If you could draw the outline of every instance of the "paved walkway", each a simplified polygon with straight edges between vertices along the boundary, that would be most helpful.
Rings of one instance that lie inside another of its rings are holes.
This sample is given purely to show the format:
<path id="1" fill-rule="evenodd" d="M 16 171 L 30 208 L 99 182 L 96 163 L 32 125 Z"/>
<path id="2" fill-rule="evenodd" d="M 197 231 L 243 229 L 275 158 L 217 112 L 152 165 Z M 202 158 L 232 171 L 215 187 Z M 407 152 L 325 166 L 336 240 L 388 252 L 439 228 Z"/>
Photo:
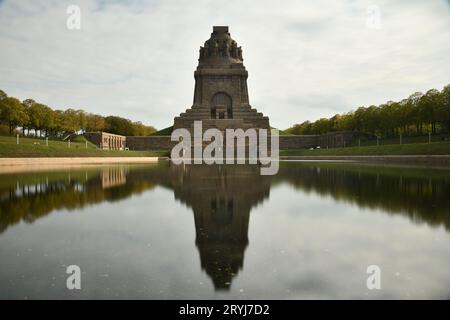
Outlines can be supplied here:
<path id="1" fill-rule="evenodd" d="M 0 158 L 0 172 L 15 172 L 28 171 L 43 170 L 58 169 L 79 167 L 87 165 L 121 164 L 150 163 L 155 163 L 161 160 L 168 159 L 163 157 L 75 157 L 71 158 L 67 157 L 54 157 L 50 158 Z"/>

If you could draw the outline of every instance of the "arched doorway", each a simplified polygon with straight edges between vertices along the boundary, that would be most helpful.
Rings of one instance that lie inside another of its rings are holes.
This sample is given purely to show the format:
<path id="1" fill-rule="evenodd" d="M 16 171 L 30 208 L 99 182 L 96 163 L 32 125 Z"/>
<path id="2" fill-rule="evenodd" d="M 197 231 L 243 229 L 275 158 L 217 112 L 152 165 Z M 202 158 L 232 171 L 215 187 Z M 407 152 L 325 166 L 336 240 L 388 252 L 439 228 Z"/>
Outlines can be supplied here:
<path id="1" fill-rule="evenodd" d="M 212 99 L 211 106 L 211 118 L 214 119 L 231 119 L 233 118 L 232 111 L 232 101 L 231 97 L 227 94 L 222 92 L 219 92 L 214 95 Z"/>

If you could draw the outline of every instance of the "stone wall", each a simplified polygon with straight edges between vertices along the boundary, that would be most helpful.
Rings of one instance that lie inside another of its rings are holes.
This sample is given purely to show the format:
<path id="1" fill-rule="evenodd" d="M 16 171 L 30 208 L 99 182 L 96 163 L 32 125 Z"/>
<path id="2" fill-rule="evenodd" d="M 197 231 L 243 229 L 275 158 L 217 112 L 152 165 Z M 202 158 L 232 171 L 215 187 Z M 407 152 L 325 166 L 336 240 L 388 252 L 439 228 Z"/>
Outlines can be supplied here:
<path id="1" fill-rule="evenodd" d="M 126 141 L 126 136 L 119 135 L 103 132 L 86 132 L 84 135 L 87 139 L 102 149 L 121 150 L 125 149 Z"/>
<path id="2" fill-rule="evenodd" d="M 370 138 L 369 135 L 351 131 L 343 131 L 341 132 L 333 132 L 322 135 L 292 135 L 280 136 L 279 143 L 280 149 L 297 149 L 314 148 L 318 147 L 323 148 L 338 148 L 345 147 L 349 146 L 357 140 L 361 138 Z"/>
<path id="3" fill-rule="evenodd" d="M 100 132 L 86 132 L 85 134 L 84 132 L 84 137 L 91 142 L 97 146 L 97 147 L 102 148 L 102 133 Z"/>
<path id="4" fill-rule="evenodd" d="M 279 147 L 281 150 L 286 149 L 303 149 L 307 148 L 316 147 L 317 145 L 317 140 L 318 136 L 314 135 L 287 135 L 283 136 L 279 136 Z"/>
<path id="5" fill-rule="evenodd" d="M 169 150 L 179 142 L 171 140 L 171 136 L 120 136 L 102 132 L 94 133 L 85 133 L 86 138 L 101 148 L 106 149 L 124 149 L 126 146 L 130 150 Z M 334 132 L 322 135 L 287 135 L 279 136 L 279 147 L 281 150 L 288 149 L 306 149 L 319 147 L 322 148 L 336 148 L 349 146 L 357 140 L 361 138 L 369 138 L 368 135 L 356 132 L 348 131 L 342 132 Z M 226 129 L 221 127 L 220 122 L 224 122 L 227 126 L 235 129 L 241 127 L 247 129 L 242 120 L 235 119 L 231 121 L 215 120 L 205 120 L 202 129 L 204 131 L 210 127 L 216 127 Z M 189 130 L 193 133 L 193 127 Z"/>
<path id="6" fill-rule="evenodd" d="M 345 147 L 349 146 L 356 141 L 361 138 L 366 138 L 366 139 L 371 137 L 370 135 L 358 132 L 350 131 L 343 131 L 341 132 L 333 132 L 318 136 L 317 137 L 317 145 L 323 148 L 338 148 Z"/>
<path id="7" fill-rule="evenodd" d="M 126 144 L 129 150 L 169 150 L 177 143 L 171 141 L 169 136 L 126 136 Z"/>

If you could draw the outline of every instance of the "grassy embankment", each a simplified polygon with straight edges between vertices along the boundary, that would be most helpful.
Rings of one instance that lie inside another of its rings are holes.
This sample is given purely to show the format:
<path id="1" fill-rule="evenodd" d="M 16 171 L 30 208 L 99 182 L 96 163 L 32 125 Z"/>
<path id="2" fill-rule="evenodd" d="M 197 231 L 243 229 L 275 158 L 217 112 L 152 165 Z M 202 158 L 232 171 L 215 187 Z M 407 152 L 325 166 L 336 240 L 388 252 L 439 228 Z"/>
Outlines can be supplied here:
<path id="1" fill-rule="evenodd" d="M 171 135 L 173 130 L 173 126 L 171 126 L 166 128 L 165 128 L 155 132 L 150 135 L 152 136 L 169 136 Z"/>
<path id="2" fill-rule="evenodd" d="M 348 147 L 344 148 L 322 149 L 317 149 L 311 150 L 307 149 L 295 150 L 280 150 L 280 156 L 337 156 L 360 155 L 406 155 L 450 155 L 450 142 L 433 142 L 431 143 L 420 143 L 398 144 L 374 146 Z"/>
<path id="3" fill-rule="evenodd" d="M 115 150 L 103 150 L 88 141 L 86 146 L 86 139 L 82 136 L 78 136 L 75 140 L 70 143 L 70 149 L 67 141 L 53 140 L 49 140 L 47 147 L 45 139 L 35 138 L 28 138 L 20 137 L 18 145 L 16 142 L 16 137 L 0 136 L 0 157 L 6 157 L 10 158 L 21 157 L 117 157 L 168 156 L 168 151 L 137 151 Z"/>
<path id="4" fill-rule="evenodd" d="M 68 142 L 56 140 L 49 140 L 47 147 L 45 139 L 20 137 L 19 145 L 16 144 L 16 137 L 0 136 L 0 157 L 111 157 L 168 156 L 170 151 L 136 151 L 114 150 L 102 150 L 88 141 L 86 149 L 86 139 L 82 136 L 78 136 L 68 147 Z M 450 142 L 444 142 L 420 143 L 413 143 L 372 146 L 355 146 L 343 148 L 307 150 L 309 149 L 291 150 L 280 150 L 280 156 L 321 156 L 374 155 L 450 155 Z"/>
<path id="5" fill-rule="evenodd" d="M 450 134 L 437 134 L 429 136 L 427 135 L 409 136 L 402 136 L 402 144 L 419 143 L 428 143 L 430 138 L 430 142 L 441 142 L 450 140 Z M 395 137 L 380 139 L 378 142 L 379 145 L 395 145 L 400 143 L 400 136 Z M 360 142 L 360 146 L 376 146 L 377 142 L 376 139 L 365 140 L 363 139 L 360 141 L 356 140 L 352 142 L 351 146 L 358 146 Z"/>

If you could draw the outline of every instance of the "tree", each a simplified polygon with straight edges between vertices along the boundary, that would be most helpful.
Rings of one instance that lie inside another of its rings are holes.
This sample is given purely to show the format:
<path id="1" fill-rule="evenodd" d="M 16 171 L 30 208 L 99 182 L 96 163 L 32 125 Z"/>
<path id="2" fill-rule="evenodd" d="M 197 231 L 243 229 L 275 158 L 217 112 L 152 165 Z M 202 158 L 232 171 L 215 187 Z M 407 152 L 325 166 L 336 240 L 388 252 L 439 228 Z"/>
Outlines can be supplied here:
<path id="1" fill-rule="evenodd" d="M 52 135 L 57 136 L 61 136 L 64 130 L 64 111 L 60 110 L 55 110 L 54 113 L 54 119 L 53 124 Z"/>
<path id="2" fill-rule="evenodd" d="M 29 119 L 28 123 L 28 127 L 34 130 L 36 135 L 38 130 L 41 131 L 43 126 L 45 114 L 45 106 L 41 104 L 37 103 L 32 103 L 28 109 L 27 110 L 28 115 Z"/>
<path id="3" fill-rule="evenodd" d="M 313 132 L 316 134 L 323 134 L 328 132 L 331 131 L 330 120 L 329 120 L 326 118 L 321 118 L 313 123 Z"/>
<path id="4" fill-rule="evenodd" d="M 71 108 L 70 108 L 66 110 L 61 114 L 61 129 L 67 134 L 72 134 L 80 130 L 80 122 L 79 115 L 78 111 Z"/>
<path id="5" fill-rule="evenodd" d="M 105 118 L 99 115 L 89 113 L 89 114 L 86 115 L 86 131 L 91 132 L 99 132 L 105 130 Z"/>
<path id="6" fill-rule="evenodd" d="M 410 101 L 409 99 L 404 99 L 399 102 L 399 107 L 400 105 L 399 111 L 400 125 L 402 126 L 403 130 L 404 133 L 409 134 L 410 132 L 410 127 L 414 125 L 414 106 Z"/>
<path id="7" fill-rule="evenodd" d="M 23 104 L 17 99 L 13 97 L 5 97 L 0 102 L 0 118 L 3 123 L 9 126 L 9 134 L 12 135 L 13 129 L 18 126 L 23 126 L 28 120 L 28 116 L 25 108 Z"/>
<path id="8" fill-rule="evenodd" d="M 430 125 L 432 134 L 436 133 L 436 124 L 438 120 L 437 106 L 439 105 L 439 101 L 440 95 L 439 91 L 435 89 L 431 89 L 424 95 L 423 95 L 419 101 L 419 111 L 422 121 Z"/>
<path id="9" fill-rule="evenodd" d="M 413 123 L 415 124 L 416 128 L 416 134 L 421 134 L 422 132 L 422 120 L 421 115 L 419 111 L 419 102 L 423 95 L 421 92 L 415 92 L 415 93 L 409 96 L 408 98 L 408 102 L 411 106 L 411 111 L 410 116 Z"/>
<path id="10" fill-rule="evenodd" d="M 29 133 L 29 131 L 31 127 L 30 118 L 30 110 L 33 105 L 36 104 L 36 101 L 32 99 L 27 99 L 22 102 L 22 103 L 24 106 L 28 115 L 28 122 L 25 124 L 24 125 L 22 129 L 23 129 L 23 133 L 25 136 L 25 128 L 27 131 L 27 136 Z"/>
<path id="11" fill-rule="evenodd" d="M 321 134 L 332 131 L 360 131 L 386 137 L 393 136 L 400 134 L 408 134 L 415 133 L 420 135 L 424 133 L 424 128 L 434 134 L 439 133 L 446 133 L 450 132 L 450 85 L 447 85 L 440 91 L 433 89 L 428 90 L 425 95 L 420 92 L 416 92 L 407 98 L 400 101 L 389 101 L 378 106 L 372 105 L 369 107 L 362 106 L 354 111 L 342 114 L 337 114 L 330 118 L 322 118 L 312 123 L 308 121 L 293 126 L 284 131 L 290 134 Z"/>
<path id="12" fill-rule="evenodd" d="M 156 130 L 154 127 L 148 126 L 145 125 L 140 122 L 134 122 L 132 123 L 133 127 L 133 135 L 136 136 L 147 136 L 157 131 Z"/>
<path id="13" fill-rule="evenodd" d="M 132 122 L 130 120 L 123 118 L 115 116 L 109 116 L 105 118 L 106 128 L 107 131 L 114 134 L 122 135 L 126 136 L 130 136 L 134 135 L 134 131 Z"/>
<path id="14" fill-rule="evenodd" d="M 82 110 L 76 110 L 77 125 L 82 132 L 85 132 L 86 130 L 86 126 L 87 122 L 86 117 L 86 113 Z"/>
<path id="15" fill-rule="evenodd" d="M 8 131 L 11 135 L 14 128 L 20 126 L 25 134 L 26 130 L 28 136 L 30 129 L 34 130 L 34 134 L 42 136 L 47 136 L 52 135 L 57 137 L 66 134 L 71 134 L 79 132 L 94 131 L 103 131 L 103 130 L 122 135 L 139 135 L 146 136 L 151 134 L 157 130 L 154 127 L 145 125 L 140 122 L 133 122 L 130 120 L 122 117 L 112 116 L 105 118 L 99 115 L 88 113 L 81 109 L 76 109 L 70 108 L 64 111 L 60 110 L 54 110 L 45 104 L 39 103 L 32 99 L 25 99 L 22 103 L 17 99 L 12 97 L 8 97 L 4 91 L 0 90 L 0 126 L 0 132 Z"/>
<path id="16" fill-rule="evenodd" d="M 49 107 L 45 105 L 42 105 L 42 119 L 41 130 L 45 130 L 45 136 L 49 136 L 49 132 L 50 132 L 54 129 L 55 125 L 55 111 L 54 111 Z"/>
<path id="17" fill-rule="evenodd" d="M 438 117 L 441 121 L 443 126 L 447 132 L 450 131 L 450 85 L 446 85 L 442 90 L 440 94 L 440 101 L 441 103 L 439 107 L 438 113 Z"/>
<path id="18" fill-rule="evenodd" d="M 7 98 L 7 94 L 2 90 L 0 90 L 0 101 L 6 98 Z"/>

